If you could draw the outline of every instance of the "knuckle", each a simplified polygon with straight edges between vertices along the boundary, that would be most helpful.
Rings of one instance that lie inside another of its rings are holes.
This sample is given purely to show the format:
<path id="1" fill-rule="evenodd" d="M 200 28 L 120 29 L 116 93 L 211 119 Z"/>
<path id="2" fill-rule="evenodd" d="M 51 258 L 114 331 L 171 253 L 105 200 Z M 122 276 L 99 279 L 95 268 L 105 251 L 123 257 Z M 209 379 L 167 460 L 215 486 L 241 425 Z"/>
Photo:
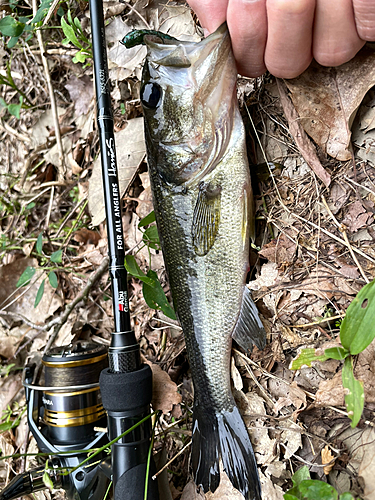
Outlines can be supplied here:
<path id="1" fill-rule="evenodd" d="M 267 0 L 267 8 L 272 10 L 291 15 L 299 15 L 303 14 L 315 4 L 315 0 Z"/>

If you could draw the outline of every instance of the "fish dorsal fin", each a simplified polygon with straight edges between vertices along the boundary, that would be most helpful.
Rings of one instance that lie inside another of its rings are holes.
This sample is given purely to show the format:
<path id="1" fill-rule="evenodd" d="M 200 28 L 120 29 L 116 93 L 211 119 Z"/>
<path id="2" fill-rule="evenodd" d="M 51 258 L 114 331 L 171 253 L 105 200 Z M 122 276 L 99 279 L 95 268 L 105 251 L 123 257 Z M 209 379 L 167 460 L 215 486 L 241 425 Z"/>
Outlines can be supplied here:
<path id="1" fill-rule="evenodd" d="M 260 350 L 264 348 L 266 344 L 266 332 L 260 319 L 258 311 L 252 299 L 250 290 L 245 286 L 243 294 L 243 298 L 239 317 L 232 336 L 235 341 L 246 351 L 251 351 L 254 343 Z"/>
<path id="2" fill-rule="evenodd" d="M 206 255 L 213 245 L 217 234 L 220 220 L 221 198 L 221 188 L 217 187 L 215 188 L 202 182 L 199 187 L 199 192 L 193 216 L 192 227 L 192 236 L 193 246 L 196 254 L 200 256 Z"/>

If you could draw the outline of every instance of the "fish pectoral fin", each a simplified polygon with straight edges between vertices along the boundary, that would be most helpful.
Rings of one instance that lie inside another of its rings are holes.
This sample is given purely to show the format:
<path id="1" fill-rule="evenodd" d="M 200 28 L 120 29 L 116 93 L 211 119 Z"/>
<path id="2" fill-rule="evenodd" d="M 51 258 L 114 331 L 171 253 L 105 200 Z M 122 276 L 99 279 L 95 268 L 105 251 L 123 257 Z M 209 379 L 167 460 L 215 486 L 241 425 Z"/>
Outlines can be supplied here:
<path id="1" fill-rule="evenodd" d="M 214 188 L 209 184 L 201 183 L 199 187 L 199 192 L 193 216 L 192 227 L 192 236 L 193 246 L 196 254 L 200 256 L 206 255 L 213 245 L 219 228 L 221 205 L 221 188 L 219 187 Z"/>
<path id="2" fill-rule="evenodd" d="M 252 299 L 250 290 L 245 285 L 242 303 L 239 317 L 232 336 L 235 341 L 246 351 L 251 351 L 254 343 L 260 350 L 264 348 L 266 344 L 266 332 L 260 319 L 258 311 Z"/>

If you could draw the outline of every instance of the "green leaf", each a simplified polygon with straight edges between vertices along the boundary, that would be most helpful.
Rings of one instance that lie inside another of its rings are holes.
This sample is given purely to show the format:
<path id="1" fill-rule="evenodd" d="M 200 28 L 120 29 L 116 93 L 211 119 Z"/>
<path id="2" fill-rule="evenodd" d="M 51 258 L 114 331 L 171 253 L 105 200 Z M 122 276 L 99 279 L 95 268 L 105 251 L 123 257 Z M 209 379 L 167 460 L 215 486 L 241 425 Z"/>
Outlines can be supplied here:
<path id="1" fill-rule="evenodd" d="M 54 485 L 48 473 L 48 461 L 47 459 L 45 466 L 45 470 L 42 478 L 43 482 L 48 489 L 52 490 L 54 487 Z"/>
<path id="2" fill-rule="evenodd" d="M 353 355 L 360 353 L 370 344 L 375 337 L 375 280 L 362 288 L 347 309 L 346 315 L 341 325 L 340 332 L 340 337 L 342 345 Z"/>
<path id="3" fill-rule="evenodd" d="M 66 22 L 64 18 L 61 18 L 61 26 L 63 30 L 64 34 L 68 40 L 80 49 L 83 49 L 82 45 L 78 40 L 75 33 L 74 29 Z"/>
<path id="4" fill-rule="evenodd" d="M 10 37 L 10 38 L 7 44 L 7 48 L 11 49 L 12 48 L 16 45 L 19 39 L 19 36 L 15 36 L 17 37 Z"/>
<path id="5" fill-rule="evenodd" d="M 305 500 L 337 500 L 338 494 L 334 487 L 322 481 L 308 479 L 301 482 L 298 487 L 301 494 L 301 499 Z"/>
<path id="6" fill-rule="evenodd" d="M 0 31 L 3 35 L 13 37 L 17 37 L 21 35 L 24 29 L 25 25 L 24 23 L 21 23 L 11 16 L 5 16 L 4 18 L 0 19 Z"/>
<path id="7" fill-rule="evenodd" d="M 20 118 L 20 112 L 22 105 L 23 99 L 21 95 L 20 99 L 20 103 L 18 104 L 9 104 L 7 107 L 10 114 L 18 119 Z"/>
<path id="8" fill-rule="evenodd" d="M 342 371 L 342 380 L 345 393 L 345 402 L 349 418 L 351 419 L 351 427 L 353 428 L 357 426 L 362 414 L 364 406 L 364 395 L 363 382 L 354 378 L 352 358 L 348 356 L 345 360 Z"/>
<path id="9" fill-rule="evenodd" d="M 141 270 L 136 261 L 134 256 L 130 255 L 126 255 L 128 256 L 125 256 L 125 267 L 128 273 L 134 277 L 141 280 L 142 281 L 147 284 L 151 287 L 155 286 L 155 281 L 151 278 L 150 278 Z"/>
<path id="10" fill-rule="evenodd" d="M 33 267 L 28 266 L 22 274 L 19 279 L 16 285 L 16 287 L 20 287 L 25 286 L 30 282 L 35 273 L 36 269 Z"/>
<path id="11" fill-rule="evenodd" d="M 344 360 L 350 353 L 345 348 L 341 347 L 332 347 L 334 348 L 329 348 L 324 350 L 324 355 L 327 359 Z"/>
<path id="12" fill-rule="evenodd" d="M 140 228 L 155 222 L 155 212 L 153 211 L 146 216 L 142 219 L 140 221 L 138 225 L 138 228 Z"/>
<path id="13" fill-rule="evenodd" d="M 301 498 L 300 493 L 297 487 L 294 487 L 286 492 L 283 496 L 284 500 L 300 500 Z"/>
<path id="14" fill-rule="evenodd" d="M 43 296 L 44 292 L 45 279 L 44 281 L 44 278 L 40 285 L 35 299 L 34 308 L 36 308 L 40 302 Z"/>
<path id="15" fill-rule="evenodd" d="M 311 367 L 311 363 L 314 361 L 324 361 L 328 358 L 324 355 L 316 355 L 315 352 L 316 352 L 314 348 L 307 348 L 301 350 L 297 357 L 293 360 L 291 364 L 290 369 L 297 370 L 306 365 L 306 366 Z"/>
<path id="16" fill-rule="evenodd" d="M 44 19 L 52 3 L 52 0 L 46 0 L 48 1 L 43 0 L 39 8 L 36 13 L 35 17 L 31 20 L 31 24 L 36 24 Z"/>
<path id="17" fill-rule="evenodd" d="M 143 242 L 148 246 L 156 250 L 160 249 L 160 242 L 157 227 L 156 225 L 152 225 L 145 230 L 143 234 Z"/>
<path id="18" fill-rule="evenodd" d="M 56 263 L 62 263 L 62 249 L 55 251 L 50 257 L 51 262 Z"/>
<path id="19" fill-rule="evenodd" d="M 355 500 L 353 496 L 352 497 L 351 493 L 347 492 L 345 493 L 344 493 L 339 496 L 339 500 Z"/>
<path id="20" fill-rule="evenodd" d="M 164 314 L 170 318 L 175 320 L 176 318 L 175 312 L 169 303 L 162 287 L 158 279 L 156 272 L 149 270 L 147 276 L 154 281 L 154 286 L 152 287 L 146 284 L 148 283 L 143 283 L 143 295 L 146 302 L 149 307 L 157 310 L 161 310 Z"/>
<path id="21" fill-rule="evenodd" d="M 0 424 L 0 433 L 6 432 L 14 427 L 14 421 L 9 421 Z"/>
<path id="22" fill-rule="evenodd" d="M 56 273 L 53 271 L 51 271 L 48 275 L 49 281 L 51 286 L 56 289 L 58 286 L 58 281 Z"/>
<path id="23" fill-rule="evenodd" d="M 299 486 L 300 483 L 304 480 L 311 479 L 310 473 L 308 467 L 304 466 L 302 467 L 296 471 L 292 477 L 292 481 L 294 486 Z"/>
<path id="24" fill-rule="evenodd" d="M 37 239 L 36 246 L 36 250 L 38 254 L 42 254 L 43 240 L 43 233 L 40 233 Z"/>
<path id="25" fill-rule="evenodd" d="M 82 49 L 74 56 L 73 61 L 75 63 L 85 63 L 86 59 L 90 56 L 83 50 L 85 49 Z"/>

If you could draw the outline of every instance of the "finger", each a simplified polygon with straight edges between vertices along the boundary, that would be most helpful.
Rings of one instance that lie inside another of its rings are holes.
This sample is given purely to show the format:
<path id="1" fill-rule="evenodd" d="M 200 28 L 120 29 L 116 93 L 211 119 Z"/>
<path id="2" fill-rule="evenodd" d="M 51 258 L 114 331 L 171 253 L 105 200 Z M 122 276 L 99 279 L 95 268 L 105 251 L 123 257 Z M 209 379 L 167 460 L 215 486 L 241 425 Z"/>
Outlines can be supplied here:
<path id="1" fill-rule="evenodd" d="M 355 23 L 352 0 L 317 0 L 314 26 L 313 41 L 313 55 L 317 62 L 325 66 L 338 66 L 350 60 L 364 44 L 358 35 Z"/>
<path id="2" fill-rule="evenodd" d="M 362 40 L 371 41 L 375 41 L 375 2 L 372 0 L 353 0 L 353 4 L 355 20 L 358 35 Z"/>
<path id="3" fill-rule="evenodd" d="M 265 53 L 265 63 L 268 69 L 273 75 L 283 78 L 294 78 L 303 72 L 309 65 L 312 59 L 312 34 L 315 4 L 315 0 L 267 0 L 268 31 L 268 35 Z"/>
<path id="4" fill-rule="evenodd" d="M 231 37 L 234 55 L 237 62 L 238 72 L 244 76 L 255 77 L 259 76 L 265 72 L 266 68 L 264 62 L 264 52 L 266 44 L 267 34 L 267 23 L 266 0 L 229 0 L 227 15 L 228 26 Z"/>
<path id="5" fill-rule="evenodd" d="M 187 0 L 189 5 L 197 15 L 202 27 L 206 29 L 210 34 L 217 29 L 226 19 L 226 15 L 228 0 Z"/>

